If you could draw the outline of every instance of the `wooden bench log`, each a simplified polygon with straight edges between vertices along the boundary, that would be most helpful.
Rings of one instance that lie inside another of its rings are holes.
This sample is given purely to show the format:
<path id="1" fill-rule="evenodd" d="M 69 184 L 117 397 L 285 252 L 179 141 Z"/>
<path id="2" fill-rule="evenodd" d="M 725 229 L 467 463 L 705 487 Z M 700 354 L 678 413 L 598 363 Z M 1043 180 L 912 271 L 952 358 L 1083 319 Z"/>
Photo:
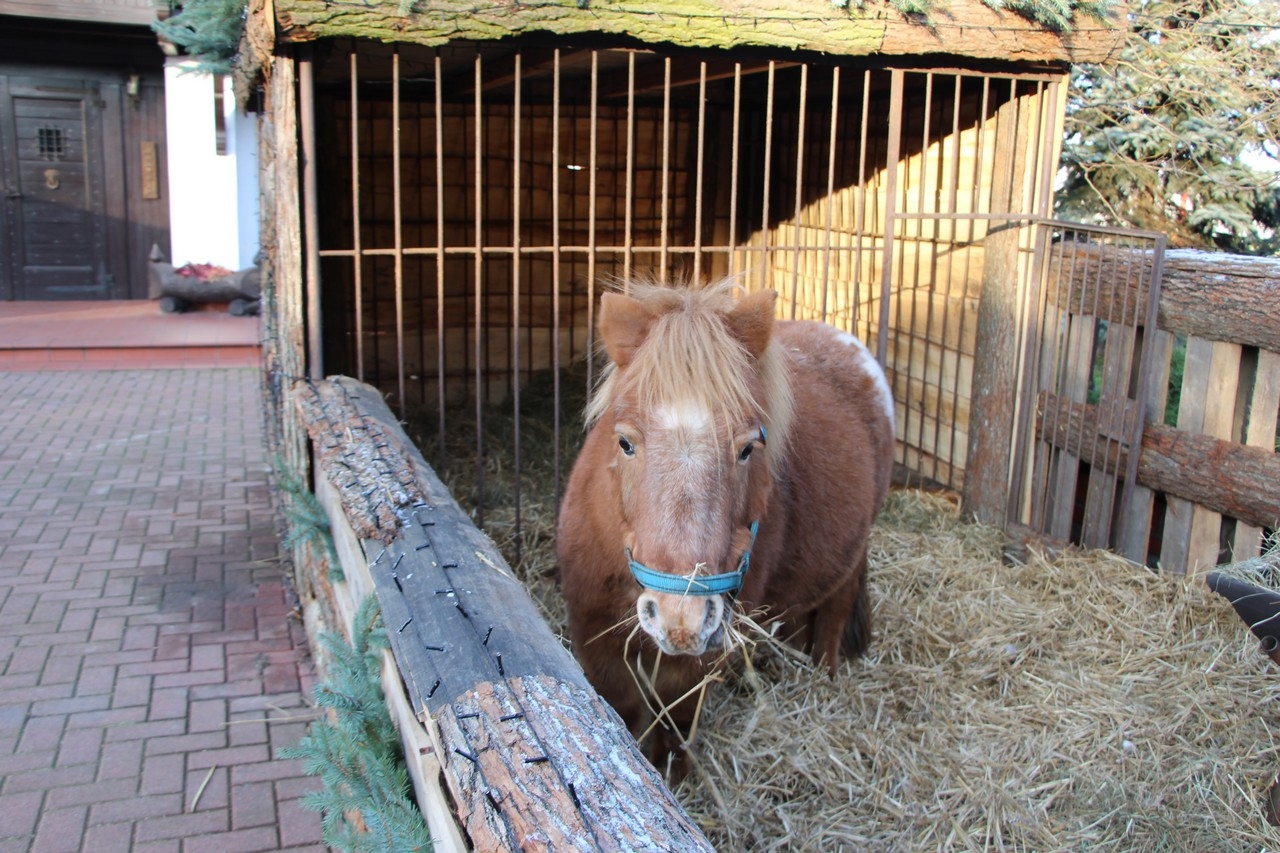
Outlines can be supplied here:
<path id="1" fill-rule="evenodd" d="M 711 850 L 710 844 L 683 811 L 618 717 L 589 686 L 580 667 L 547 624 L 494 545 L 471 522 L 404 433 L 376 389 L 351 379 L 340 377 L 295 388 L 296 399 L 317 451 L 316 472 L 340 498 L 345 524 L 357 532 L 363 565 L 375 591 L 409 704 L 431 738 L 457 820 L 469 844 L 477 850 Z"/>

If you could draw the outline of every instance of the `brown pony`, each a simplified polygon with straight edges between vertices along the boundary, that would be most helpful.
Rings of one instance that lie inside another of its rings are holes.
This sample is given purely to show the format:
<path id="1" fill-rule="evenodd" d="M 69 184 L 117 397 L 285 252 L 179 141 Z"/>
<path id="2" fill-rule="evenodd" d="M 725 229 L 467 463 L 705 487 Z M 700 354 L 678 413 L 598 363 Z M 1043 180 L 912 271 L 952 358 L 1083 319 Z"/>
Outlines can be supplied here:
<path id="1" fill-rule="evenodd" d="M 819 322 L 774 322 L 774 291 L 756 292 L 735 301 L 730 281 L 702 289 L 633 284 L 628 294 L 605 293 L 599 311 L 599 336 L 610 360 L 586 414 L 591 427 L 568 482 L 557 528 L 557 553 L 574 649 L 590 680 L 638 737 L 659 717 L 667 730 L 651 747 L 655 763 L 686 744 L 683 738 L 696 715 L 696 687 L 725 656 L 727 611 L 734 603 L 765 620 L 783 620 L 785 633 L 834 674 L 839 654 L 859 655 L 870 641 L 870 613 L 865 582 L 868 533 L 889 484 L 894 445 L 893 402 L 884 374 L 863 345 L 852 336 Z"/>

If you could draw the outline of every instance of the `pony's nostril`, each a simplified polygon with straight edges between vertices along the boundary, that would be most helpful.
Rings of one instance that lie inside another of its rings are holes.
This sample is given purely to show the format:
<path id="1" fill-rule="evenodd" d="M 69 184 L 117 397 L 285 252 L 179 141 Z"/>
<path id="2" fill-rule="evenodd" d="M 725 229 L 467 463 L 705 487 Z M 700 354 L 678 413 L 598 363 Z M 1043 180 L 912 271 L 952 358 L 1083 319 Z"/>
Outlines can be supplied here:
<path id="1" fill-rule="evenodd" d="M 658 614 L 658 610 L 656 602 L 651 598 L 645 597 L 640 600 L 639 607 L 640 614 L 643 620 L 650 622 L 656 621 Z"/>
<path id="2" fill-rule="evenodd" d="M 719 626 L 722 613 L 722 603 L 718 596 L 708 597 L 706 602 L 703 629 L 704 635 L 713 631 Z"/>

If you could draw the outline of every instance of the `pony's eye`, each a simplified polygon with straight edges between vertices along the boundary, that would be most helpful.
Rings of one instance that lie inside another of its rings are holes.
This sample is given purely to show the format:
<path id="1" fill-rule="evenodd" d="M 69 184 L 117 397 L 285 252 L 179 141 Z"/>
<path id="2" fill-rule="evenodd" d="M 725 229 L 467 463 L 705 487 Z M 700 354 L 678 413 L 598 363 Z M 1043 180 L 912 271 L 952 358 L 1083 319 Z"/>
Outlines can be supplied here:
<path id="1" fill-rule="evenodd" d="M 626 456 L 631 457 L 635 455 L 635 446 L 624 436 L 619 436 L 618 446 Z"/>
<path id="2" fill-rule="evenodd" d="M 754 442 L 749 442 L 741 449 L 738 455 L 738 460 L 742 462 L 747 461 L 753 452 Z"/>

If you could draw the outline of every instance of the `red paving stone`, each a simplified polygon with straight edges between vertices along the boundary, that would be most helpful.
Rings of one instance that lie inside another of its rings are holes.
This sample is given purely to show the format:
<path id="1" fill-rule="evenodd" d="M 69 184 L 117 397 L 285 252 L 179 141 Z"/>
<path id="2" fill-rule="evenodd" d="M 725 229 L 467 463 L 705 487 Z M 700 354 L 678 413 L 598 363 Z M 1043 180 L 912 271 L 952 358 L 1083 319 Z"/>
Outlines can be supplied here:
<path id="1" fill-rule="evenodd" d="M 297 743 L 312 712 L 305 693 L 314 680 L 301 629 L 293 617 L 289 586 L 278 560 L 267 460 L 261 433 L 260 375 L 253 369 L 8 371 L 0 354 L 0 609 L 0 851 L 195 851 L 322 850 L 319 815 L 301 809 L 298 798 L 320 784 L 300 772 L 299 762 L 273 759 L 279 745 Z"/>

